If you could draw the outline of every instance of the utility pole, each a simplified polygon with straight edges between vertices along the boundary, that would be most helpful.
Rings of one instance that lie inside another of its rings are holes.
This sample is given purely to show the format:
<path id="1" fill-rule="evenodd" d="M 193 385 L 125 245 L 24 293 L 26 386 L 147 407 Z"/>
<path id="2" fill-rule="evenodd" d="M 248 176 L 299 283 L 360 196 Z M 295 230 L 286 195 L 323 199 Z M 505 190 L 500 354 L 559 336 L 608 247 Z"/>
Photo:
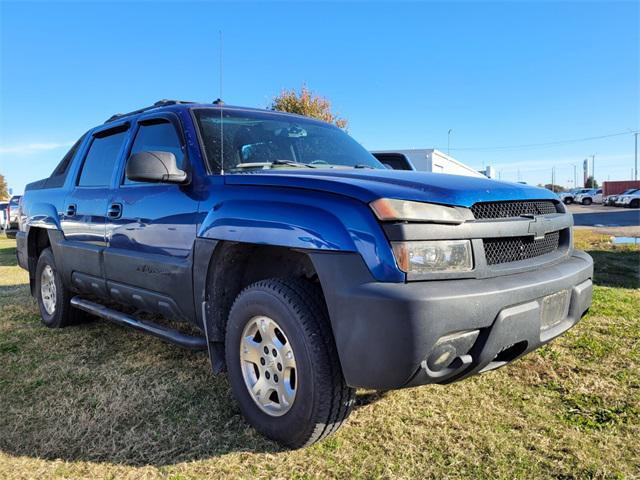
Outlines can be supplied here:
<path id="1" fill-rule="evenodd" d="M 450 136 L 453 130 L 449 128 L 448 133 L 447 151 L 447 155 L 451 154 L 450 153 Z"/>
<path id="2" fill-rule="evenodd" d="M 572 164 L 573 166 L 574 175 L 573 178 L 574 178 L 573 183 L 573 188 L 577 188 L 577 169 L 576 164 Z"/>
<path id="3" fill-rule="evenodd" d="M 635 132 L 634 137 L 635 135 L 635 163 L 634 176 L 634 180 L 638 180 L 638 132 Z"/>
<path id="4" fill-rule="evenodd" d="M 551 186 L 552 192 L 556 193 L 555 192 L 555 165 L 551 170 Z"/>
<path id="5" fill-rule="evenodd" d="M 593 154 L 591 155 L 592 159 L 592 187 L 590 188 L 595 188 L 595 154 Z"/>

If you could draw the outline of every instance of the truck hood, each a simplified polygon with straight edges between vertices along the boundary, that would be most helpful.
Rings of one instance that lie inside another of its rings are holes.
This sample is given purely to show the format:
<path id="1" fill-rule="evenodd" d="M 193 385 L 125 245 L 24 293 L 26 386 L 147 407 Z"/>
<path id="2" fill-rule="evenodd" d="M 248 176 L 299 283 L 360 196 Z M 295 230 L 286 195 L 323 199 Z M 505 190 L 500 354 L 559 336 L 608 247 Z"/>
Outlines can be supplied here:
<path id="1" fill-rule="evenodd" d="M 520 184 L 475 177 L 408 171 L 373 169 L 334 170 L 324 169 L 310 170 L 273 169 L 252 171 L 225 175 L 225 183 L 229 185 L 262 186 L 289 188 L 300 188 L 348 196 L 367 203 L 379 198 L 390 198 L 433 203 L 455 206 L 470 207 L 476 202 L 539 199 L 558 199 L 554 193 L 546 189 Z"/>

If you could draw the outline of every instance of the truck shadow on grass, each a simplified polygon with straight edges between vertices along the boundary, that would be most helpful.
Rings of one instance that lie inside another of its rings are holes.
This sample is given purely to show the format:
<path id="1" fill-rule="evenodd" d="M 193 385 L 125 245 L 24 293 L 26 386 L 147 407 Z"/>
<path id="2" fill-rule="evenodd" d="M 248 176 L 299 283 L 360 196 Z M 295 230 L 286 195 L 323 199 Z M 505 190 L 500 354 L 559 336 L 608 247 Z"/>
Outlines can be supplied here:
<path id="1" fill-rule="evenodd" d="M 233 398 L 225 375 L 212 376 L 205 353 L 186 351 L 145 335 L 97 319 L 61 330 L 50 330 L 40 324 L 35 303 L 28 295 L 28 286 L 24 285 L 0 286 L 0 411 L 0 450 L 8 454 L 52 460 L 104 462 L 134 466 L 161 466 L 213 457 L 234 452 L 280 452 L 281 448 L 267 440 L 246 424 Z M 382 394 L 367 392 L 358 396 L 356 407 L 364 406 L 381 398 Z"/>
<path id="2" fill-rule="evenodd" d="M 592 256 L 594 263 L 594 283 L 600 286 L 621 288 L 636 289 L 640 288 L 640 250 L 587 250 L 587 253 Z"/>

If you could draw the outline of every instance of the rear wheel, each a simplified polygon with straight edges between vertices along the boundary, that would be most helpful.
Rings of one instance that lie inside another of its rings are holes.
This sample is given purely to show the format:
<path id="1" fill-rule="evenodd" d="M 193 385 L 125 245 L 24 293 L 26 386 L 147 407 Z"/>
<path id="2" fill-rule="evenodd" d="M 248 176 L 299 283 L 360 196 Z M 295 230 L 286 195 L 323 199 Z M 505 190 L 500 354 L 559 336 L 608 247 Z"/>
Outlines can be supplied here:
<path id="1" fill-rule="evenodd" d="M 564 199 L 564 203 L 568 205 L 572 203 L 573 203 L 573 198 L 571 197 L 567 197 Z"/>
<path id="2" fill-rule="evenodd" d="M 632 208 L 636 208 L 640 207 L 640 199 L 635 199 L 631 201 L 629 205 Z"/>
<path id="3" fill-rule="evenodd" d="M 591 205 L 592 203 L 592 199 L 590 198 L 585 198 L 582 200 L 582 204 L 585 205 Z"/>
<path id="4" fill-rule="evenodd" d="M 76 322 L 85 316 L 84 313 L 74 308 L 70 304 L 72 294 L 63 284 L 59 272 L 58 272 L 53 254 L 50 248 L 46 248 L 40 254 L 36 268 L 35 283 L 35 291 L 41 316 L 42 323 L 49 328 L 61 328 Z"/>
<path id="5" fill-rule="evenodd" d="M 325 305 L 318 287 L 306 281 L 297 279 L 271 279 L 257 282 L 245 289 L 236 299 L 230 313 L 225 342 L 226 360 L 232 390 L 247 421 L 264 435 L 284 445 L 294 448 L 309 445 L 336 431 L 351 411 L 355 391 L 346 385 L 342 373 Z"/>

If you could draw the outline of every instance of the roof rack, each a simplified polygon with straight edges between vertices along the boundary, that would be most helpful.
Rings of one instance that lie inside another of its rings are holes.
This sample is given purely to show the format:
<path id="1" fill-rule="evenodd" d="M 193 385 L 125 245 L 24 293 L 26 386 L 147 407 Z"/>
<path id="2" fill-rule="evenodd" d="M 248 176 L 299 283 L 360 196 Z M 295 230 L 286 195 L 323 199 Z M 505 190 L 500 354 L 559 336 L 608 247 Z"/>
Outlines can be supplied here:
<path id="1" fill-rule="evenodd" d="M 190 101 L 174 100 L 165 99 L 155 102 L 153 105 L 136 110 L 126 113 L 118 113 L 113 115 L 104 122 L 108 123 L 115 120 L 132 115 L 138 114 L 155 108 L 172 105 L 189 104 L 196 103 Z"/>

